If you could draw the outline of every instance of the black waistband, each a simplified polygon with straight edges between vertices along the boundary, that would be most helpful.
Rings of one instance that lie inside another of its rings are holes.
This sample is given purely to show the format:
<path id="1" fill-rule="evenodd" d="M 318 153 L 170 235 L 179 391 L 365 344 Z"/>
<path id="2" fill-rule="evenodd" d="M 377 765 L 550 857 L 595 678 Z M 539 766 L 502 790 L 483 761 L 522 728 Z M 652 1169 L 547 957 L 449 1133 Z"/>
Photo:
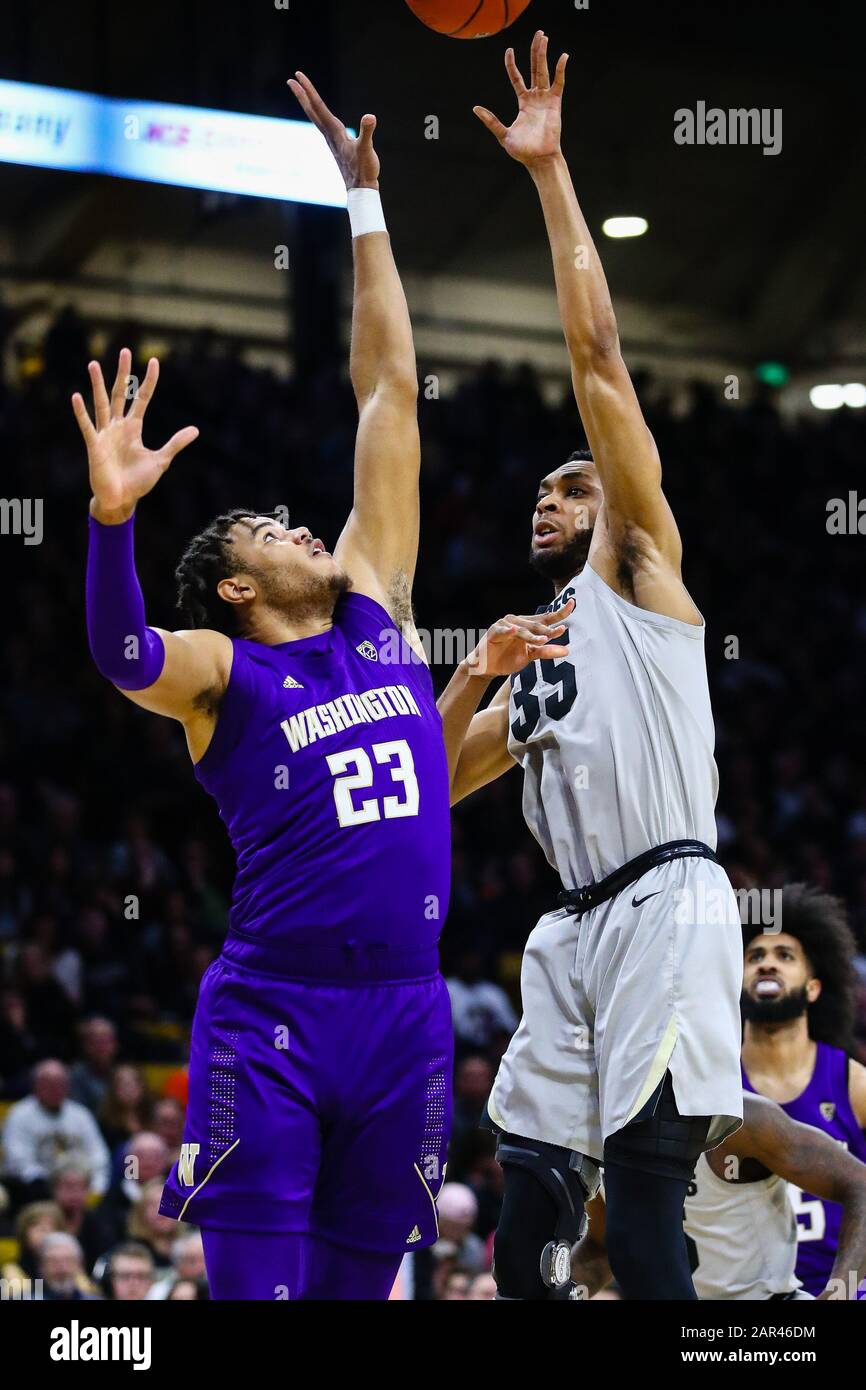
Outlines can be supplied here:
<path id="1" fill-rule="evenodd" d="M 651 869 L 672 860 L 689 857 L 700 857 L 719 862 L 715 852 L 703 842 L 695 840 L 676 840 L 655 847 L 634 858 L 601 880 L 574 889 L 562 890 L 557 901 L 571 912 L 580 915 L 606 901 L 638 880 Z"/>

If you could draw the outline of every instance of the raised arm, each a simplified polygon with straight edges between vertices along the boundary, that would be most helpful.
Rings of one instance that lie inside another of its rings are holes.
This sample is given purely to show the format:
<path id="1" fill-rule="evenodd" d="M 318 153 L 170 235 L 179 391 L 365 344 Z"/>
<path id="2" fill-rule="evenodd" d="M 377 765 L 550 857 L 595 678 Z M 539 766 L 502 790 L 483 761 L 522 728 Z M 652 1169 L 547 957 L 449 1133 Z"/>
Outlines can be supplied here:
<path id="1" fill-rule="evenodd" d="M 136 503 L 152 490 L 177 454 L 197 437 L 198 430 L 189 426 L 175 434 L 159 451 L 148 450 L 142 443 L 142 422 L 158 380 L 159 362 L 151 357 L 144 380 L 125 411 L 132 354 L 122 349 L 110 400 L 98 362 L 89 363 L 94 405 L 95 425 L 79 392 L 72 395 L 73 410 L 87 448 L 91 493 L 86 590 L 87 629 L 91 652 L 99 671 L 135 704 L 183 722 L 192 759 L 200 758 L 212 734 L 216 709 L 230 674 L 232 647 L 228 636 L 211 630 L 172 633 L 147 625 L 143 595 L 135 572 L 133 526 Z"/>
<path id="2" fill-rule="evenodd" d="M 556 613 L 530 616 L 509 614 L 490 628 L 476 648 L 462 661 L 437 702 L 448 759 L 452 805 L 500 776 L 515 764 L 507 748 L 509 681 L 504 682 L 484 711 L 476 712 L 493 679 L 522 670 L 532 661 L 566 656 L 568 648 L 552 641 L 566 628 L 562 618 L 570 614 L 574 605 L 572 600 Z"/>
<path id="3" fill-rule="evenodd" d="M 350 370 L 359 413 L 356 443 L 353 508 L 335 550 L 335 557 L 351 577 L 356 589 L 380 601 L 412 638 L 411 593 L 419 540 L 419 485 L 420 447 L 417 417 L 417 373 L 409 312 L 382 216 L 378 190 L 379 161 L 371 144 L 376 122 L 374 115 L 363 115 L 358 139 L 351 138 L 341 122 L 330 112 L 308 78 L 299 72 L 289 84 L 309 117 L 325 137 L 346 182 L 353 234 L 354 292 Z"/>
<path id="4" fill-rule="evenodd" d="M 518 100 L 518 116 L 509 128 L 483 106 L 473 109 L 507 152 L 529 170 L 540 197 L 551 249 L 560 314 L 569 356 L 576 400 L 604 493 L 604 506 L 595 529 L 590 563 L 614 589 L 642 607 L 697 624 L 701 618 L 681 581 L 681 545 L 675 521 L 661 488 L 661 466 L 655 442 L 645 422 L 621 353 L 615 316 L 602 265 L 580 208 L 560 144 L 562 100 L 567 54 L 559 58 L 552 85 L 549 79 L 546 36 L 539 31 L 532 42 L 531 87 L 527 87 L 509 48 L 505 66 Z"/>
<path id="5" fill-rule="evenodd" d="M 825 1299 L 848 1298 L 866 1274 L 866 1167 L 822 1131 L 793 1120 L 776 1104 L 762 1097 L 744 1095 L 744 1124 L 740 1130 L 723 1143 L 725 1153 L 756 1159 L 771 1172 L 815 1196 L 841 1204 L 843 1209 L 837 1253 L 827 1287 L 820 1297 Z"/>

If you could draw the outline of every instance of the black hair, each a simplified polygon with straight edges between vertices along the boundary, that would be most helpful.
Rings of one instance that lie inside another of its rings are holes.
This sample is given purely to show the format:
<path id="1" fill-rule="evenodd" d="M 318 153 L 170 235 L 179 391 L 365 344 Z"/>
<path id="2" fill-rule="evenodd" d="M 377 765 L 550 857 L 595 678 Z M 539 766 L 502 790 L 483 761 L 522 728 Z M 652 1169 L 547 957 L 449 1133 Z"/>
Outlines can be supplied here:
<path id="1" fill-rule="evenodd" d="M 588 448 L 583 449 L 578 449 L 572 452 L 566 460 L 566 463 L 581 462 L 594 462 L 592 451 Z"/>
<path id="2" fill-rule="evenodd" d="M 231 536 L 232 527 L 239 521 L 259 516 L 270 517 L 276 514 L 247 508 L 235 508 L 216 517 L 203 531 L 190 540 L 175 571 L 177 586 L 177 605 L 190 628 L 212 628 L 230 635 L 237 632 L 237 623 L 230 606 L 219 597 L 216 587 L 221 579 L 229 577 L 237 567 Z"/>
<path id="3" fill-rule="evenodd" d="M 823 987 L 819 998 L 808 1006 L 809 1037 L 846 1050 L 852 1051 L 856 1006 L 855 939 L 848 922 L 846 909 L 841 899 L 805 883 L 786 884 L 782 890 L 781 931 L 792 936 L 799 942 L 808 961 L 813 977 L 819 979 Z M 744 950 L 761 934 L 752 923 L 743 923 Z"/>

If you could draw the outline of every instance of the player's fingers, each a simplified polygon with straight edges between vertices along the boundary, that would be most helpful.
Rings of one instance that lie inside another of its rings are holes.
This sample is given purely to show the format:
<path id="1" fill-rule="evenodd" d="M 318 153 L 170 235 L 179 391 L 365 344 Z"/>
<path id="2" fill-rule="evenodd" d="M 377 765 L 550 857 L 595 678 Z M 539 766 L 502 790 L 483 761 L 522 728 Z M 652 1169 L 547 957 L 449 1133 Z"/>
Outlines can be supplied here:
<path id="1" fill-rule="evenodd" d="M 516 623 L 514 630 L 514 635 L 531 647 L 543 646 L 549 639 L 550 634 L 547 630 L 542 633 L 537 632 L 527 625 L 520 623 Z"/>
<path id="2" fill-rule="evenodd" d="M 543 35 L 542 40 L 539 46 L 538 69 L 538 85 L 540 89 L 545 90 L 549 89 L 550 85 L 550 80 L 548 62 L 548 37 Z"/>
<path id="3" fill-rule="evenodd" d="M 517 66 L 515 55 L 513 48 L 507 48 L 505 55 L 505 65 L 508 76 L 518 98 L 527 90 L 525 82 Z"/>
<path id="4" fill-rule="evenodd" d="M 507 134 L 507 127 L 489 110 L 480 106 L 474 106 L 473 111 L 491 133 L 501 142 Z"/>
<path id="5" fill-rule="evenodd" d="M 80 430 L 88 449 L 96 439 L 96 431 L 88 413 L 84 400 L 80 393 L 76 392 L 71 399 L 72 407 Z"/>
<path id="6" fill-rule="evenodd" d="M 560 624 L 564 619 L 570 615 L 575 606 L 575 602 L 572 597 L 561 607 L 549 613 L 544 614 L 539 617 L 540 622 L 546 624 Z"/>
<path id="7" fill-rule="evenodd" d="M 371 114 L 365 114 L 361 119 L 359 135 L 359 145 L 365 148 L 371 147 L 372 143 L 372 138 L 377 126 L 377 118 Z"/>
<path id="8" fill-rule="evenodd" d="M 535 653 L 535 659 L 560 659 L 569 655 L 569 648 L 566 646 L 549 643 Z"/>
<path id="9" fill-rule="evenodd" d="M 565 625 L 558 617 L 555 623 L 546 622 L 547 614 L 544 619 L 535 617 L 521 617 L 518 621 L 526 628 L 530 630 L 541 640 L 550 640 L 552 633 L 565 629 Z"/>
<path id="10" fill-rule="evenodd" d="M 197 427 L 189 426 L 178 431 L 169 439 L 160 452 L 162 458 L 166 466 L 171 463 L 175 456 L 195 440 L 200 435 Z"/>
<path id="11" fill-rule="evenodd" d="M 296 79 L 290 78 L 287 83 L 307 116 L 313 121 L 313 116 L 311 104 L 304 89 Z"/>
<path id="12" fill-rule="evenodd" d="M 544 89 L 549 87 L 549 78 L 546 59 L 547 39 L 543 32 L 539 29 L 534 36 L 531 48 L 531 81 L 533 88 Z"/>
<path id="13" fill-rule="evenodd" d="M 567 53 L 563 53 L 558 60 L 555 71 L 554 80 L 552 86 L 552 91 L 561 97 L 564 89 L 565 79 L 565 72 L 569 56 Z"/>
<path id="14" fill-rule="evenodd" d="M 148 362 L 145 378 L 136 392 L 128 416 L 142 419 L 156 387 L 159 373 L 159 363 L 155 357 L 151 357 Z"/>
<path id="15" fill-rule="evenodd" d="M 119 354 L 117 372 L 111 395 L 110 410 L 112 420 L 123 417 L 127 395 L 132 357 L 130 349 L 122 348 Z"/>
<path id="16" fill-rule="evenodd" d="M 88 372 L 91 383 L 93 395 L 96 424 L 97 429 L 103 429 L 110 421 L 110 404 L 100 364 L 92 360 L 88 365 Z"/>
<path id="17" fill-rule="evenodd" d="M 322 130 L 333 138 L 337 138 L 345 134 L 345 128 L 342 122 L 331 112 L 310 80 L 302 71 L 296 71 L 295 77 L 305 95 L 307 104 L 305 108 L 313 120 Z"/>

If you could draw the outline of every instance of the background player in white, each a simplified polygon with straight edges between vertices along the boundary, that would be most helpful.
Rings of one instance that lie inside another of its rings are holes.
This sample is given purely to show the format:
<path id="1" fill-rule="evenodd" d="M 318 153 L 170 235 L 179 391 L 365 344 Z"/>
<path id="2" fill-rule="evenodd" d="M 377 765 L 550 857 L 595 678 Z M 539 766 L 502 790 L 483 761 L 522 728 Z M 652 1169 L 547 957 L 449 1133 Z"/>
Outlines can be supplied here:
<path id="1" fill-rule="evenodd" d="M 741 942 L 736 901 L 714 854 L 717 779 L 701 617 L 682 580 L 680 537 L 661 487 L 660 460 L 623 362 L 608 287 L 559 145 L 565 56 L 550 83 L 543 33 L 533 40 L 531 87 L 527 88 L 509 49 L 505 62 L 520 108 L 510 128 L 482 107 L 475 111 L 509 154 L 529 169 L 542 202 L 576 397 L 592 453 L 576 456 L 541 482 L 533 526 L 532 565 L 554 582 L 554 604 L 567 622 L 568 658 L 535 662 L 476 716 L 486 682 L 467 661 L 439 700 L 453 773 L 452 800 L 500 775 L 516 759 L 524 768 L 524 814 L 567 889 L 564 908 L 543 918 L 527 942 L 521 982 L 524 1018 L 501 1064 L 488 1107 L 491 1121 L 502 1133 L 497 1152 L 505 1170 L 505 1198 L 494 1253 L 500 1298 L 540 1299 L 567 1293 L 570 1246 L 604 1161 L 610 1259 L 628 1298 L 694 1298 L 682 1228 L 682 1207 L 697 1155 L 738 1126 L 743 1109 L 739 1070 Z"/>
<path id="2" fill-rule="evenodd" d="M 825 1300 L 851 1300 L 866 1271 L 866 1168 L 820 1131 L 790 1119 L 778 1105 L 748 1093 L 744 1098 L 744 1125 L 715 1149 L 701 1155 L 684 1206 L 684 1225 L 697 1295 L 704 1300 L 745 1300 L 809 1298 L 795 1274 L 797 1250 L 796 1222 L 786 1186 L 789 1182 L 841 1205 L 841 1226 L 835 1259 L 817 1296 Z M 611 1281 L 611 1272 L 605 1244 L 605 1204 L 600 1194 L 588 1205 L 589 1229 L 573 1252 L 572 1277 L 590 1298 Z"/>

